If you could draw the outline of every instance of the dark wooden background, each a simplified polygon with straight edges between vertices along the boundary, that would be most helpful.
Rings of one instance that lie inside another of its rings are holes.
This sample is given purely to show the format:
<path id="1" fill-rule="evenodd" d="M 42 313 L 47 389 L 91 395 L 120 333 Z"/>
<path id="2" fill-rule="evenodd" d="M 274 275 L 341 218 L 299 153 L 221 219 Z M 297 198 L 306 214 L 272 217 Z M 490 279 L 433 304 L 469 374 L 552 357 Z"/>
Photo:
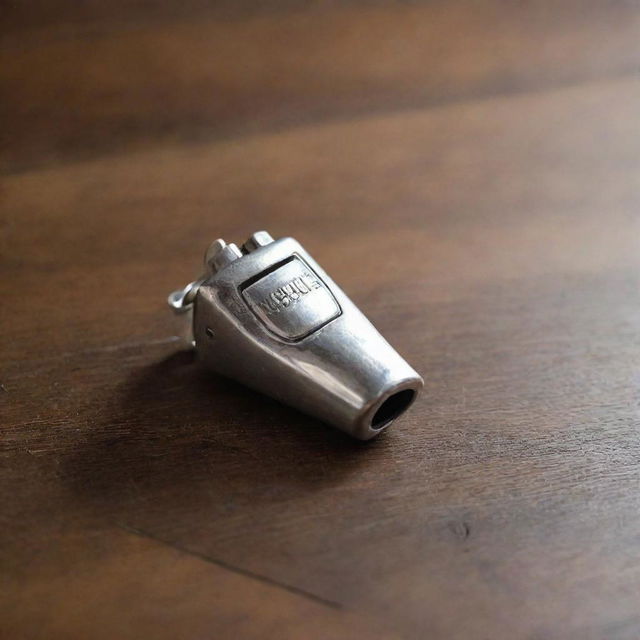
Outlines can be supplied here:
<path id="1" fill-rule="evenodd" d="M 640 637 L 640 426 L 638 404 L 640 341 L 640 5 L 634 1 L 511 2 L 496 0 L 282 2 L 184 0 L 180 2 L 34 0 L 2 3 L 1 65 L 2 178 L 1 279 L 0 636 L 9 640 L 265 639 L 636 640 Z M 296 412 L 202 370 L 179 346 L 174 319 L 165 306 L 166 293 L 196 276 L 204 247 L 217 236 L 239 242 L 258 228 L 299 239 L 426 380 L 425 391 L 411 412 L 381 439 L 360 444 Z"/>

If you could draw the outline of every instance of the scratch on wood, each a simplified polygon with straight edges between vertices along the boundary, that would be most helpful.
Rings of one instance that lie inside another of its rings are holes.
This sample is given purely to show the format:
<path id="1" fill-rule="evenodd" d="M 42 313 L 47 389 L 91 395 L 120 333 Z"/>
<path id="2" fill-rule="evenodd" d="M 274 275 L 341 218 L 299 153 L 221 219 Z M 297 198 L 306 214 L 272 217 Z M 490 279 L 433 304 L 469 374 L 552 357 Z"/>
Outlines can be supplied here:
<path id="1" fill-rule="evenodd" d="M 449 527 L 453 534 L 458 538 L 463 541 L 468 539 L 470 535 L 470 526 L 464 521 L 457 521 L 450 523 Z"/>
<path id="2" fill-rule="evenodd" d="M 166 540 L 150 533 L 123 523 L 114 523 L 118 528 L 128 533 L 149 539 L 155 542 L 169 547 L 177 551 L 194 557 L 232 572 L 284 590 L 336 610 L 341 610 L 344 608 L 342 604 L 327 599 L 297 587 L 277 581 L 272 578 L 233 565 L 224 561 L 185 547 L 174 542 Z"/>

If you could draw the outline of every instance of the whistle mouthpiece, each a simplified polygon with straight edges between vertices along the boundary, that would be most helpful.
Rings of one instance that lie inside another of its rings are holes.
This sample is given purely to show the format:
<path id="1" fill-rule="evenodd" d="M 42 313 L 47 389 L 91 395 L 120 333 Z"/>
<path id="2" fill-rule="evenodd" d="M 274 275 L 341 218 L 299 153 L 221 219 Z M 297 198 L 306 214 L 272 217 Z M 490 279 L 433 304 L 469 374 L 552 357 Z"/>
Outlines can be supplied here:
<path id="1" fill-rule="evenodd" d="M 193 332 L 193 343 L 200 359 L 211 369 L 332 425 L 361 440 L 371 439 L 389 427 L 414 401 L 423 386 L 423 379 L 393 348 L 296 240 L 291 238 L 273 239 L 265 230 L 254 234 L 240 247 L 220 239 L 211 244 L 205 255 L 205 273 L 197 280 L 169 296 L 168 303 L 177 312 L 186 312 Z"/>

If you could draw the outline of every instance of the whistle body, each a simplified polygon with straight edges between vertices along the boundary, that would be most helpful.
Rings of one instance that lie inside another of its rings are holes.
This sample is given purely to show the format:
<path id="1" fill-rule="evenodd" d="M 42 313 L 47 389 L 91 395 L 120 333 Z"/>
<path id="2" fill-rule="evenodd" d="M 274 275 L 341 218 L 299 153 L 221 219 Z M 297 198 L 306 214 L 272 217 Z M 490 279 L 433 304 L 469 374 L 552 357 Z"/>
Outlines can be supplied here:
<path id="1" fill-rule="evenodd" d="M 198 356 L 209 368 L 334 426 L 361 440 L 367 440 L 379 434 L 410 406 L 423 385 L 422 378 L 393 348 L 296 240 L 291 238 L 273 239 L 265 232 L 257 232 L 240 249 L 219 239 L 211 246 L 205 259 L 208 272 L 191 292 L 193 335 Z"/>

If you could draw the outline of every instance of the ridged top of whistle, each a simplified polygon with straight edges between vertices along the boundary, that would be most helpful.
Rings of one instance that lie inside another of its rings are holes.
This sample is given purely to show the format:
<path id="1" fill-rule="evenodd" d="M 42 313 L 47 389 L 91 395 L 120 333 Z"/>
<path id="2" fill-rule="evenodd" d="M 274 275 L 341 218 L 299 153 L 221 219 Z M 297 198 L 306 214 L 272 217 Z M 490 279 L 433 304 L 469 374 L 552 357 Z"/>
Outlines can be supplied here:
<path id="1" fill-rule="evenodd" d="M 272 236 L 267 231 L 257 231 L 242 246 L 241 251 L 235 243 L 228 243 L 223 239 L 217 239 L 207 249 L 204 260 L 206 270 L 210 274 L 216 273 L 232 262 L 240 258 L 244 255 L 269 244 L 273 242 Z"/>

